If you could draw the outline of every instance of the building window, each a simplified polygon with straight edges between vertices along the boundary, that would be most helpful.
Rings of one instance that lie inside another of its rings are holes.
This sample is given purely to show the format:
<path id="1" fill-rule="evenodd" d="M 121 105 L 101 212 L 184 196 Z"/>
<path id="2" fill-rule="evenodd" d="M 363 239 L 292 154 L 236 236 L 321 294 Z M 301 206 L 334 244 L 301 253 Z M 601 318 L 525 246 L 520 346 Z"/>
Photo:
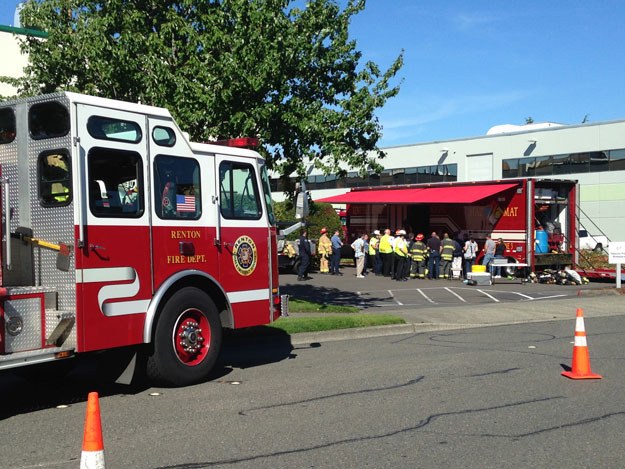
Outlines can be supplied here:
<path id="1" fill-rule="evenodd" d="M 609 153 L 609 170 L 614 171 L 618 171 L 625 170 L 625 150 L 610 150 Z"/>
<path id="2" fill-rule="evenodd" d="M 625 170 L 625 150 L 612 150 L 608 151 L 595 151 L 537 157 L 502 159 L 502 177 L 507 178 L 541 176 L 546 176 L 617 170 Z"/>
<path id="3" fill-rule="evenodd" d="M 438 165 L 384 170 L 380 174 L 372 173 L 365 178 L 361 177 L 355 172 L 350 172 L 345 178 L 339 178 L 333 174 L 325 176 L 321 175 L 309 176 L 307 182 L 307 188 L 311 190 L 334 189 L 339 188 L 389 186 L 422 183 L 457 181 L 457 164 L 450 164 L 446 165 Z M 275 187 L 279 187 L 279 179 L 275 178 L 271 180 L 272 182 L 272 192 Z"/>

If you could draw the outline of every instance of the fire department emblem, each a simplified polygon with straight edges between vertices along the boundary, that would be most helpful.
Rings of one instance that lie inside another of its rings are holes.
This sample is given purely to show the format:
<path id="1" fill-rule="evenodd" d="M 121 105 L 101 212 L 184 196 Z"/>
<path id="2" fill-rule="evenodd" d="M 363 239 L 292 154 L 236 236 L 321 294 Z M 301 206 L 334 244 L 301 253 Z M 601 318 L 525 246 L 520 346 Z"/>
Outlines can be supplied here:
<path id="1" fill-rule="evenodd" d="M 233 259 L 234 265 L 239 274 L 246 276 L 251 275 L 255 269 L 257 262 L 257 249 L 253 240 L 247 236 L 241 236 L 235 241 L 233 249 Z"/>

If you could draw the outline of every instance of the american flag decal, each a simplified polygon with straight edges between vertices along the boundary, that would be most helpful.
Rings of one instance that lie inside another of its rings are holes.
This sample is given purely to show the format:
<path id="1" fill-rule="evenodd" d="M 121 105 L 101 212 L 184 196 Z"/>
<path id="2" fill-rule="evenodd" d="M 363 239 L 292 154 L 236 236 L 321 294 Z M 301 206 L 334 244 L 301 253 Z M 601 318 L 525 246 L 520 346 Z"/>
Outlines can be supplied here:
<path id="1" fill-rule="evenodd" d="M 195 204 L 195 195 L 176 195 L 176 212 L 195 212 L 196 209 Z"/>

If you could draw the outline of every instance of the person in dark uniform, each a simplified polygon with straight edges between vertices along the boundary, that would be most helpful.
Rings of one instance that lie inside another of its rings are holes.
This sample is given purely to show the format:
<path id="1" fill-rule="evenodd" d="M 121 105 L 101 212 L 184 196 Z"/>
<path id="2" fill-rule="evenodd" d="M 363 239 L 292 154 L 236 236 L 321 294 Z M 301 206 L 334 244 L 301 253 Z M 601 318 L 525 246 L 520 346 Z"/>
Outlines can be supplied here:
<path id="1" fill-rule="evenodd" d="M 441 248 L 441 241 L 438 236 L 436 232 L 433 232 L 431 236 L 427 241 L 428 263 L 428 279 L 439 279 L 439 268 Z"/>
<path id="2" fill-rule="evenodd" d="M 307 236 L 307 229 L 302 229 L 300 233 L 299 244 L 299 253 L 300 261 L 298 275 L 298 280 L 301 281 L 311 279 L 307 273 L 310 262 L 311 251 L 309 242 Z"/>

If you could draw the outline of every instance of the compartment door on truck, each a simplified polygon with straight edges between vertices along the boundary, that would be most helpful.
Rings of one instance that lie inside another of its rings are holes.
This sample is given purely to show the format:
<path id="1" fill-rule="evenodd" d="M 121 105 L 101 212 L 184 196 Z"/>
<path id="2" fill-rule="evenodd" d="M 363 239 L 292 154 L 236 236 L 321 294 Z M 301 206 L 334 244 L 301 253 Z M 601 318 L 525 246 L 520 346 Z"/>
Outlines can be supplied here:
<path id="1" fill-rule="evenodd" d="M 152 293 L 148 199 L 145 181 L 147 172 L 146 119 L 144 115 L 81 104 L 77 104 L 77 125 L 82 195 L 79 210 L 81 210 L 83 248 L 77 263 L 77 293 L 82 307 L 78 329 L 79 338 L 85 351 L 141 343 L 143 339 L 143 323 Z M 81 237 L 80 225 L 76 236 Z"/>
<path id="2" fill-rule="evenodd" d="M 217 155 L 215 161 L 215 169 L 217 192 L 219 199 L 218 229 L 220 241 L 220 280 L 227 292 L 234 314 L 235 327 L 242 327 L 268 321 L 271 314 L 271 282 L 269 265 L 269 228 L 267 215 L 263 203 L 263 192 L 258 166 L 253 159 L 233 156 Z"/>

